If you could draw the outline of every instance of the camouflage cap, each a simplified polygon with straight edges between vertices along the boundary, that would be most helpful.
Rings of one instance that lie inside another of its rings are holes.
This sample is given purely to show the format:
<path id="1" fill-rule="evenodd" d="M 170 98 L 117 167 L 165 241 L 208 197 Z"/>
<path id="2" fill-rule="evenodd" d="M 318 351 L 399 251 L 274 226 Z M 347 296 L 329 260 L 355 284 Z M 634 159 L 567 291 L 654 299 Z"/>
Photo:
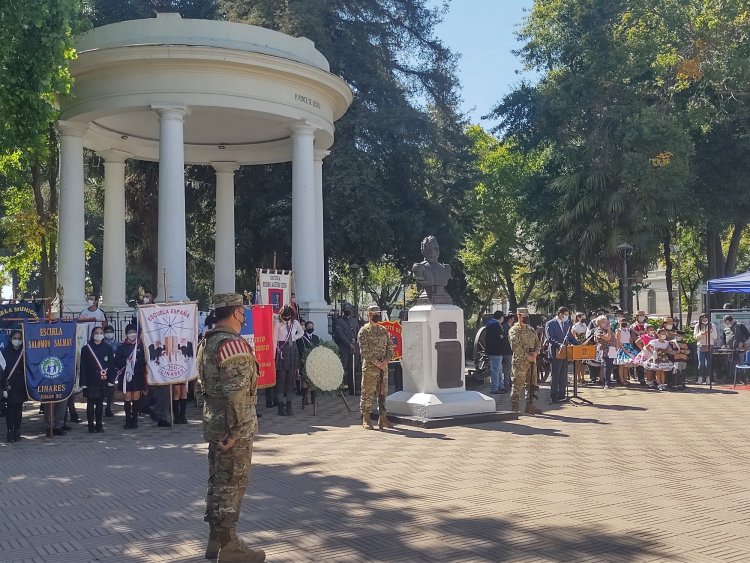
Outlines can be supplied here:
<path id="1" fill-rule="evenodd" d="M 517 308 L 516 312 L 517 316 L 523 316 L 527 317 L 529 316 L 529 312 L 528 308 Z"/>
<path id="2" fill-rule="evenodd" d="M 244 306 L 242 295 L 235 293 L 224 293 L 220 294 L 215 294 L 212 299 L 213 308 L 216 309 L 228 307 L 240 306 Z"/>
<path id="3" fill-rule="evenodd" d="M 380 307 L 376 304 L 372 305 L 371 304 L 368 308 L 368 313 L 380 313 L 381 311 Z"/>

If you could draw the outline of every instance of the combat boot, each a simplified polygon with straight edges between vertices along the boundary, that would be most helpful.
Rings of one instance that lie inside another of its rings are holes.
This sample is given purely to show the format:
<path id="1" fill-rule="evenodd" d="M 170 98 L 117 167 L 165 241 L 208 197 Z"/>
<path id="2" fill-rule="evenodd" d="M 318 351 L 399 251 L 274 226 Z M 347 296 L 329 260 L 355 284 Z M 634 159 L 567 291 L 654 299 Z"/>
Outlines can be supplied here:
<path id="1" fill-rule="evenodd" d="M 512 399 L 511 408 L 511 410 L 517 413 L 521 412 L 520 411 L 519 400 L 517 399 Z"/>
<path id="2" fill-rule="evenodd" d="M 286 401 L 286 415 L 289 416 L 293 416 L 292 403 L 291 401 Z"/>
<path id="3" fill-rule="evenodd" d="M 374 428 L 371 422 L 369 414 L 363 414 L 362 417 L 362 424 L 364 429 L 369 430 L 374 430 Z"/>
<path id="4" fill-rule="evenodd" d="M 205 554 L 205 559 L 215 559 L 218 557 L 221 546 L 221 544 L 216 527 L 210 524 L 210 530 L 208 542 Z"/>
<path id="5" fill-rule="evenodd" d="M 228 543 L 220 548 L 217 561 L 220 563 L 238 562 L 245 563 L 263 563 L 266 559 L 264 550 L 253 550 L 236 537 Z"/>
<path id="6" fill-rule="evenodd" d="M 284 416 L 287 414 L 285 409 L 285 405 L 283 402 L 279 402 L 278 405 L 278 409 L 277 414 L 280 416 Z"/>
<path id="7" fill-rule="evenodd" d="M 387 419 L 387 415 L 386 413 L 382 413 L 380 414 L 379 415 L 378 422 L 378 426 L 381 431 L 385 428 L 393 428 L 393 424 Z"/>

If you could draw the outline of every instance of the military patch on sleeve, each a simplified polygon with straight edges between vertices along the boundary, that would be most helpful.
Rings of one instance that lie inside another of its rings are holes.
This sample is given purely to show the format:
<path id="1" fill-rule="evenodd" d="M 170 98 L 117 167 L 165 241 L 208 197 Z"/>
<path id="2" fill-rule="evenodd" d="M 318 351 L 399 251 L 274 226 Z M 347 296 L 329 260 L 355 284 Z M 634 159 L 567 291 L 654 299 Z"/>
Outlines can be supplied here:
<path id="1" fill-rule="evenodd" d="M 227 340 L 221 343 L 217 351 L 218 363 L 221 366 L 232 360 L 245 359 L 254 359 L 251 348 L 245 340 L 236 338 L 236 339 Z"/>

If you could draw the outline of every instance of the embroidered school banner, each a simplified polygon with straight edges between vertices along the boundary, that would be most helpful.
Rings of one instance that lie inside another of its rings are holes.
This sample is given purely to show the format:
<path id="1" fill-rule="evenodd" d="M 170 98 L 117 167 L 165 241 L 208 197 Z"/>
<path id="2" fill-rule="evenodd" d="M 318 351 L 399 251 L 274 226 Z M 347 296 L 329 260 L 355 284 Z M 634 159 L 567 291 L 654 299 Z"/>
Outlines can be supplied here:
<path id="1" fill-rule="evenodd" d="M 77 323 L 61 321 L 50 323 L 42 323 L 23 321 L 23 332 L 26 384 L 28 394 L 31 399 L 42 402 L 59 402 L 65 400 L 72 394 L 75 380 L 76 362 L 75 340 Z"/>
<path id="2" fill-rule="evenodd" d="M 393 347 L 394 353 L 393 360 L 399 360 L 402 355 L 402 327 L 400 322 L 396 321 L 384 321 L 384 322 L 377 323 L 387 329 Z"/>
<path id="3" fill-rule="evenodd" d="M 283 270 L 268 270 L 258 269 L 259 300 L 257 304 L 262 305 L 271 305 L 273 308 L 273 313 L 278 314 L 283 306 L 290 303 L 292 287 L 292 272 Z"/>
<path id="4" fill-rule="evenodd" d="M 252 306 L 245 306 L 245 323 L 241 330 L 241 334 L 253 349 L 257 361 L 259 365 L 259 376 L 257 385 L 258 389 L 274 386 L 276 378 L 275 369 L 275 352 L 273 332 L 273 307 L 269 305 L 256 305 Z"/>
<path id="5" fill-rule="evenodd" d="M 146 356 L 148 384 L 156 386 L 186 383 L 198 377 L 194 355 L 195 345 L 198 335 L 198 316 L 197 303 L 192 303 L 143 305 L 138 307 L 138 320 L 141 331 L 141 338 Z"/>
<path id="6" fill-rule="evenodd" d="M 17 303 L 0 304 L 0 352 L 9 345 L 11 332 L 21 328 L 23 320 L 29 319 L 42 318 L 44 311 L 44 302 L 40 301 L 21 301 Z"/>

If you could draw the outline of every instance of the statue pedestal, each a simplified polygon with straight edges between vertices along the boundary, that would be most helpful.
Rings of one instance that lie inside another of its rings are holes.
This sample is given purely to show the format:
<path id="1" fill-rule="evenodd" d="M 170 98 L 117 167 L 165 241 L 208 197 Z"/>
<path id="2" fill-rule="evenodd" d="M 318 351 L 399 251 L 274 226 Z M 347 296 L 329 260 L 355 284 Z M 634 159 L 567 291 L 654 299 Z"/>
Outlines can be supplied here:
<path id="1" fill-rule="evenodd" d="M 390 414 L 406 416 L 424 420 L 496 412 L 496 404 L 494 399 L 478 392 L 465 390 L 464 323 L 462 308 L 451 305 L 430 305 L 416 305 L 409 312 L 409 320 L 402 324 L 402 339 L 403 353 L 402 360 L 404 389 L 386 397 L 386 407 Z"/>

